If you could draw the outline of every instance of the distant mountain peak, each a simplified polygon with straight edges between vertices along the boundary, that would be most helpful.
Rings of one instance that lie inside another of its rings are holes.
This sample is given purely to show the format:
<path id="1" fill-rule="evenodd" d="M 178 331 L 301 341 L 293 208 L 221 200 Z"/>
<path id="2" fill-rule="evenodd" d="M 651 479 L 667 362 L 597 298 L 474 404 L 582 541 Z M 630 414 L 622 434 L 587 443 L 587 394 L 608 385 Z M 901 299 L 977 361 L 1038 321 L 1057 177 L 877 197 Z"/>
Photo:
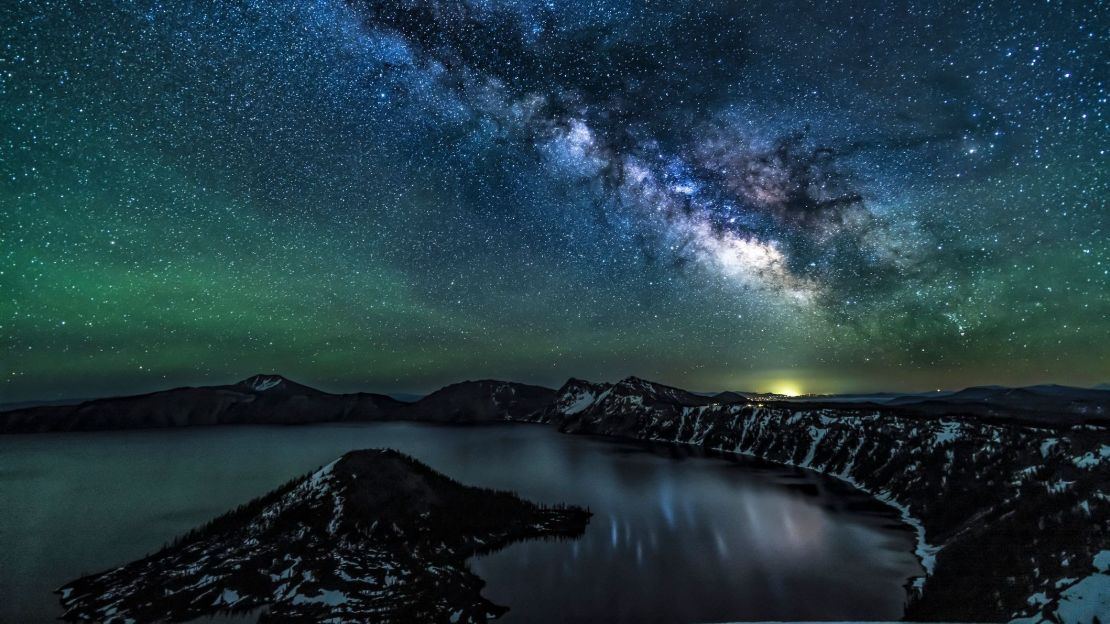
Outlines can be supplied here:
<path id="1" fill-rule="evenodd" d="M 240 381 L 235 385 L 244 387 L 256 392 L 264 392 L 281 386 L 290 381 L 280 375 L 272 374 L 257 374 Z"/>
<path id="2" fill-rule="evenodd" d="M 635 376 L 628 376 L 615 384 L 615 386 L 625 388 L 646 389 L 651 390 L 666 389 L 670 387 Z"/>
<path id="3" fill-rule="evenodd" d="M 685 405 L 703 405 L 711 403 L 713 399 L 703 396 L 675 387 L 647 380 L 634 376 L 630 376 L 613 385 L 611 393 L 614 397 L 637 397 L 652 402 L 664 402 Z"/>
<path id="4" fill-rule="evenodd" d="M 568 388 L 606 386 L 610 384 L 607 384 L 596 382 L 592 382 L 585 379 L 570 376 L 560 389 L 560 391 Z"/>
<path id="5" fill-rule="evenodd" d="M 749 393 L 746 393 L 734 391 L 724 391 L 709 396 L 715 401 L 725 403 L 743 403 L 748 402 L 749 397 Z"/>
<path id="6" fill-rule="evenodd" d="M 614 386 L 616 388 L 631 389 L 639 391 L 646 391 L 656 393 L 665 393 L 669 394 L 674 393 L 692 394 L 685 390 L 653 381 L 648 380 L 635 376 L 629 376 L 616 383 Z"/>

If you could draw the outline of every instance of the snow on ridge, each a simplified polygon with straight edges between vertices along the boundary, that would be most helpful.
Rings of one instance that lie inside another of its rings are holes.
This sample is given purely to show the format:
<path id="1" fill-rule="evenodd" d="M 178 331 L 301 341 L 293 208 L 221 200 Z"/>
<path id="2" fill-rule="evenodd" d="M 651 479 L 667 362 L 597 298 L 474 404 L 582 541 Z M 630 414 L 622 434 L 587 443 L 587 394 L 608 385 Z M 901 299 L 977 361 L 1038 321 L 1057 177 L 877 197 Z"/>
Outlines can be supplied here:
<path id="1" fill-rule="evenodd" d="M 327 530 L 329 534 L 335 535 L 338 531 L 344 510 L 343 499 L 338 488 L 330 487 L 333 477 L 334 467 L 340 459 L 336 459 L 321 468 L 311 475 L 300 488 L 301 492 L 290 493 L 298 498 L 310 492 L 319 497 L 330 495 L 332 499 L 332 516 L 328 523 Z"/>
<path id="2" fill-rule="evenodd" d="M 279 386 L 283 380 L 280 376 L 272 377 L 262 376 L 260 375 L 253 378 L 250 382 L 249 387 L 253 390 L 259 392 L 263 392 Z"/>
<path id="3" fill-rule="evenodd" d="M 1060 441 L 1056 438 L 1046 438 L 1042 443 L 1040 447 L 1040 451 L 1043 458 L 1047 458 L 1048 455 L 1057 444 Z"/>
<path id="4" fill-rule="evenodd" d="M 1009 624 L 1086 624 L 1092 622 L 1110 612 L 1110 550 L 1102 550 L 1094 557 L 1093 564 L 1095 572 L 1074 582 L 1060 593 L 1059 598 L 1050 603 L 1047 612 L 1043 610 L 1031 616 L 1012 619 Z M 1040 594 L 1036 594 L 1029 599 L 1030 604 L 1039 607 L 1044 603 L 1036 599 Z"/>
<path id="5" fill-rule="evenodd" d="M 333 607 L 343 605 L 349 601 L 349 597 L 341 591 L 324 589 L 318 589 L 316 595 L 312 596 L 307 596 L 299 593 L 292 596 L 292 604 L 297 604 L 314 603 L 325 604 Z"/>
<path id="6" fill-rule="evenodd" d="M 1110 446 L 1104 444 L 1099 447 L 1097 455 L 1093 450 L 1080 456 L 1075 457 L 1072 461 L 1076 467 L 1083 468 L 1091 468 L 1099 465 L 1104 461 L 1110 458 Z"/>
<path id="7" fill-rule="evenodd" d="M 940 446 L 948 443 L 953 442 L 959 438 L 962 432 L 962 423 L 955 421 L 944 421 L 939 430 L 935 432 L 933 446 Z"/>
<path id="8" fill-rule="evenodd" d="M 307 479 L 304 485 L 309 489 L 315 490 L 320 488 L 328 477 L 330 477 L 339 459 L 336 459 L 317 470 Z"/>
<path id="9" fill-rule="evenodd" d="M 597 397 L 592 391 L 587 390 L 583 390 L 576 393 L 572 402 L 562 410 L 563 414 L 568 415 L 574 415 L 586 409 L 595 402 Z"/>
<path id="10" fill-rule="evenodd" d="M 820 443 L 827 433 L 827 429 L 810 426 L 808 430 L 808 433 L 812 441 L 811 445 L 805 458 L 800 465 L 803 467 L 810 467 Z"/>
<path id="11" fill-rule="evenodd" d="M 275 502 L 261 511 L 259 518 L 263 525 L 270 525 L 282 512 L 308 497 L 318 498 L 326 494 L 330 491 L 337 505 L 341 503 L 338 492 L 328 487 L 332 476 L 333 470 L 339 459 L 336 459 L 312 473 L 302 482 Z M 338 521 L 333 518 L 333 523 Z"/>

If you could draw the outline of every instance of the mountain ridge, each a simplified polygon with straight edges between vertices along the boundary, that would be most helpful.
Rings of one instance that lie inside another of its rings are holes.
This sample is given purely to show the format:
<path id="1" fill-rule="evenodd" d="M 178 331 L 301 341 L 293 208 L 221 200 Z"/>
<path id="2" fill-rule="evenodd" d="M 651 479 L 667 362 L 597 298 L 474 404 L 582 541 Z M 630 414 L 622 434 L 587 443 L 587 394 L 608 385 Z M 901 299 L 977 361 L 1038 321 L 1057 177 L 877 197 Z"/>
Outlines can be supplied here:
<path id="1" fill-rule="evenodd" d="M 492 379 L 467 380 L 449 384 L 429 394 L 396 396 L 370 392 L 331 393 L 273 373 L 258 373 L 227 385 L 183 386 L 137 394 L 79 400 L 25 401 L 0 407 L 0 433 L 107 429 L 222 424 L 303 424 L 327 421 L 401 419 L 453 422 L 474 422 L 486 420 L 543 420 L 541 414 L 567 385 L 608 389 L 615 388 L 618 393 L 638 392 L 638 388 L 651 389 L 643 394 L 654 401 L 676 401 L 691 405 L 714 403 L 781 402 L 814 406 L 828 405 L 843 409 L 855 406 L 895 408 L 929 416 L 975 415 L 987 419 L 1016 419 L 1048 426 L 1084 424 L 1110 425 L 1110 384 L 1087 387 L 1042 384 L 1014 387 L 985 385 L 944 392 L 786 396 L 735 391 L 699 393 L 633 376 L 612 383 L 570 378 L 557 390 L 538 385 Z M 269 420 L 239 414 L 225 421 L 217 415 L 207 418 L 194 413 L 195 424 L 188 418 L 167 416 L 130 423 L 121 416 L 97 423 L 98 410 L 93 407 L 164 397 L 179 401 L 191 392 L 197 396 L 221 392 L 259 396 L 268 395 L 267 401 L 299 396 L 331 404 L 320 418 L 301 413 Z M 507 395 L 494 396 L 508 388 L 523 392 L 524 402 Z M 536 412 L 531 419 L 521 412 Z M 346 401 L 347 408 L 336 407 Z"/>
<path id="2" fill-rule="evenodd" d="M 386 420 L 412 420 L 438 422 L 478 422 L 490 420 L 522 419 L 526 414 L 546 406 L 555 395 L 555 390 L 537 386 L 492 380 L 465 381 L 452 384 L 411 402 L 401 401 L 387 395 L 361 392 L 333 394 L 272 374 L 258 374 L 231 384 L 212 386 L 188 386 L 128 396 L 99 398 L 72 404 L 39 405 L 0 412 L 0 433 L 28 433 L 158 428 L 239 424 L 312 424 L 328 422 L 370 422 Z"/>

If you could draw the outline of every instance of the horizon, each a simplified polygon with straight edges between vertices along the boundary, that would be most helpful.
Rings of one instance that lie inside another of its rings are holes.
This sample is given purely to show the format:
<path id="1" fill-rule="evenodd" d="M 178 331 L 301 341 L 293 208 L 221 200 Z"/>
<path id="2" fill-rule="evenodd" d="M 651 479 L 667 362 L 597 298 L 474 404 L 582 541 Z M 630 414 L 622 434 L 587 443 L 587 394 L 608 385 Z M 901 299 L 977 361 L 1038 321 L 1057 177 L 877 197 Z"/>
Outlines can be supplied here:
<path id="1" fill-rule="evenodd" d="M 445 387 L 459 383 L 493 381 L 531 385 L 557 390 L 574 378 L 588 382 L 614 384 L 629 378 L 636 378 L 653 383 L 676 388 L 700 395 L 708 395 L 730 392 L 758 394 L 776 394 L 787 398 L 853 395 L 865 396 L 884 394 L 912 395 L 917 394 L 954 392 L 977 387 L 992 387 L 1017 388 L 1041 386 L 1059 386 L 1083 389 L 1104 389 L 1110 382 L 1097 382 L 1085 385 L 1063 384 L 1049 381 L 1017 385 L 989 383 L 972 384 L 960 387 L 899 390 L 883 389 L 864 391 L 830 392 L 805 392 L 803 384 L 787 380 L 775 382 L 768 389 L 734 388 L 709 389 L 688 387 L 636 374 L 609 378 L 590 378 L 577 375 L 568 376 L 562 382 L 554 384 L 523 381 L 517 379 L 482 376 L 452 380 L 433 387 L 408 390 L 391 390 L 350 383 L 335 385 L 318 383 L 278 372 L 254 373 L 229 380 L 213 380 L 155 385 L 129 391 L 95 395 L 45 396 L 16 399 L 0 396 L 0 405 L 70 401 L 78 402 L 146 394 L 181 388 L 234 385 L 259 376 L 280 377 L 288 381 L 333 394 L 346 394 L 362 392 L 390 396 L 423 397 Z"/>

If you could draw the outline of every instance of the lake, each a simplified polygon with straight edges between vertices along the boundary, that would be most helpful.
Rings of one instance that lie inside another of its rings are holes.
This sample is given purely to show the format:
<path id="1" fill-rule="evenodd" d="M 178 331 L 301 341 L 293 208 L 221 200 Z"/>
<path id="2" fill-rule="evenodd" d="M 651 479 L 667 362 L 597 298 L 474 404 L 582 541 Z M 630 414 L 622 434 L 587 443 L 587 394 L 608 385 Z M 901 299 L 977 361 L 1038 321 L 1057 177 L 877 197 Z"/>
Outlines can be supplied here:
<path id="1" fill-rule="evenodd" d="M 907 580 L 922 571 L 913 553 L 914 535 L 893 510 L 838 481 L 809 472 L 741 458 L 708 455 L 690 447 L 641 444 L 562 434 L 540 425 L 439 426 L 402 423 L 373 423 L 280 427 L 237 426 L 145 431 L 0 436 L 0 622 L 46 622 L 61 614 L 52 589 L 83 574 L 114 567 L 154 551 L 170 539 L 354 448 L 392 447 L 409 454 L 465 484 L 510 489 L 535 502 L 588 505 L 595 514 L 586 532 L 578 541 L 523 542 L 470 561 L 473 570 L 488 582 L 484 596 L 511 609 L 504 622 L 624 621 L 693 622 L 740 620 L 892 620 L 901 617 Z"/>

